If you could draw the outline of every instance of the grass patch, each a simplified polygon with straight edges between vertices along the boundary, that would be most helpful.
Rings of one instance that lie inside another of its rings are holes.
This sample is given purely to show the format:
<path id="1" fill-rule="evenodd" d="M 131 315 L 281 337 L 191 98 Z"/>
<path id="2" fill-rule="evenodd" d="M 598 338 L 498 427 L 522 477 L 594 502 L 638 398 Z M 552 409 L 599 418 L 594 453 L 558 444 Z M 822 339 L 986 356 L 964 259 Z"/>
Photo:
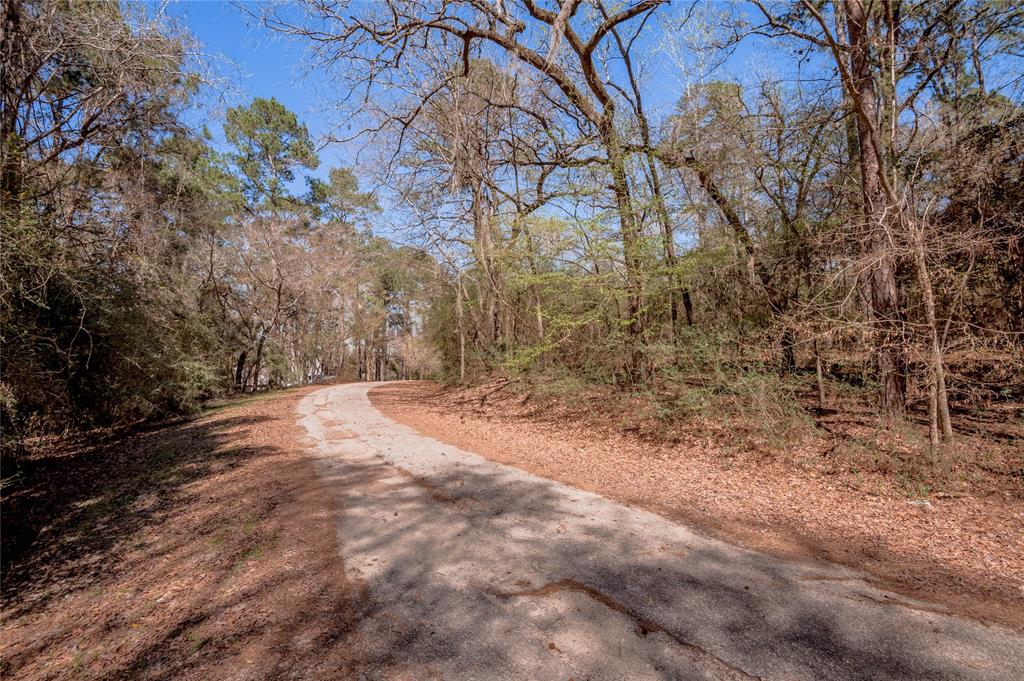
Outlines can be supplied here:
<path id="1" fill-rule="evenodd" d="M 186 648 L 189 656 L 195 655 L 197 653 L 208 643 L 208 639 L 199 635 L 193 630 L 189 630 L 184 633 L 184 638 L 186 642 Z"/>
<path id="2" fill-rule="evenodd" d="M 286 388 L 267 390 L 262 392 L 242 394 L 219 398 L 210 401 L 203 405 L 200 416 L 214 415 L 229 409 L 256 404 L 270 398 L 278 397 L 298 389 L 296 386 L 292 388 Z"/>
<path id="3" fill-rule="evenodd" d="M 814 420 L 798 398 L 806 380 L 799 376 L 786 377 L 756 368 L 726 370 L 720 366 L 716 371 L 685 374 L 677 371 L 665 372 L 647 384 L 628 390 L 598 381 L 588 381 L 578 375 L 555 373 L 535 374 L 525 379 L 521 387 L 542 411 L 548 409 L 572 415 L 595 416 L 619 430 L 652 440 L 677 441 L 682 432 L 709 427 L 728 430 L 733 434 L 728 443 L 732 448 L 780 447 L 814 433 Z"/>
<path id="4" fill-rule="evenodd" d="M 233 572 L 237 572 L 244 568 L 249 562 L 260 559 L 263 555 L 267 547 L 260 543 L 250 547 L 239 556 L 235 561 L 232 568 Z"/>

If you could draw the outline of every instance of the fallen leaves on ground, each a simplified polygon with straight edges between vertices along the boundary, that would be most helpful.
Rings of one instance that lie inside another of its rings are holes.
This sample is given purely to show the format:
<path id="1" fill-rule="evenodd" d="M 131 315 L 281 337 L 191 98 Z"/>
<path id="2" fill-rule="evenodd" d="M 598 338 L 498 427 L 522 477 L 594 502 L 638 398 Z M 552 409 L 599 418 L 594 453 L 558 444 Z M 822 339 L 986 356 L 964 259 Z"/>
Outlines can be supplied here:
<path id="1" fill-rule="evenodd" d="M 0 655 L 3 678 L 33 679 L 192 678 L 352 678 L 358 636 L 353 633 L 363 600 L 358 588 L 348 581 L 336 545 L 334 497 L 323 487 L 304 448 L 304 432 L 296 425 L 295 404 L 309 388 L 244 400 L 203 417 L 98 445 L 40 452 L 24 464 L 24 480 L 4 498 L 5 561 Z"/>
<path id="2" fill-rule="evenodd" d="M 660 443 L 613 427 L 598 403 L 588 414 L 568 414 L 549 404 L 540 409 L 525 395 L 499 384 L 467 389 L 448 389 L 430 382 L 402 382 L 372 390 L 371 401 L 387 415 L 430 436 L 501 462 L 687 523 L 697 529 L 754 548 L 797 559 L 829 560 L 864 570 L 878 586 L 941 604 L 958 613 L 1024 629 L 1024 502 L 1018 496 L 1000 495 L 914 499 L 894 493 L 890 484 L 852 486 L 850 478 L 800 463 L 816 452 L 799 444 L 773 455 L 727 446 L 728 433 L 714 431 L 713 426 L 692 428 Z"/>

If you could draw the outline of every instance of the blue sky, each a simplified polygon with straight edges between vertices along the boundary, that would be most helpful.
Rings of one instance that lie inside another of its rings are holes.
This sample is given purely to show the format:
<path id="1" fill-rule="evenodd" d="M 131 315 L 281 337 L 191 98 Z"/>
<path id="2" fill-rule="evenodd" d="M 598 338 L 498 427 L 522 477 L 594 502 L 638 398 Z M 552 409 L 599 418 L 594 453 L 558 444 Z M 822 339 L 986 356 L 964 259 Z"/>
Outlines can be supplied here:
<path id="1" fill-rule="evenodd" d="M 297 115 L 316 138 L 323 138 L 338 121 L 328 102 L 341 100 L 341 93 L 331 92 L 338 87 L 320 72 L 306 73 L 303 67 L 303 45 L 273 33 L 258 25 L 256 21 L 230 2 L 217 0 L 179 0 L 168 5 L 168 12 L 182 23 L 201 45 L 203 69 L 218 83 L 205 93 L 203 110 L 196 111 L 196 121 L 206 123 L 215 137 L 220 138 L 220 121 L 226 107 L 247 103 L 255 97 L 274 97 Z M 677 99 L 680 91 L 679 79 L 670 60 L 662 59 L 651 64 L 656 70 L 649 82 L 653 86 L 645 89 L 649 114 L 668 110 Z M 358 145 L 354 143 L 344 147 L 339 144 L 322 144 L 319 153 L 322 162 L 313 175 L 323 178 L 331 166 L 354 166 Z M 744 45 L 719 77 L 728 72 L 742 74 L 755 65 L 754 52 L 749 45 Z M 258 9 L 259 3 L 252 2 L 253 10 Z M 297 181 L 295 189 L 305 185 Z"/>
<path id="2" fill-rule="evenodd" d="M 167 8 L 201 44 L 203 68 L 219 85 L 207 89 L 203 100 L 205 107 L 194 112 L 196 124 L 206 124 L 217 139 L 222 140 L 220 125 L 226 107 L 249 103 L 254 97 L 275 98 L 296 114 L 318 141 L 333 130 L 340 118 L 335 105 L 345 99 L 345 92 L 338 92 L 340 85 L 322 72 L 305 73 L 303 45 L 259 26 L 257 21 L 230 2 L 215 0 L 173 0 Z M 685 46 L 685 41 L 663 40 L 679 35 L 673 27 L 691 4 L 678 2 L 660 9 L 654 22 L 636 44 L 638 53 L 646 55 L 647 75 L 642 86 L 647 112 L 656 130 L 664 116 L 671 112 L 687 84 L 711 80 L 734 80 L 749 85 L 763 78 L 787 80 L 802 70 L 803 77 L 812 74 L 829 80 L 835 67 L 825 55 L 809 55 L 800 67 L 791 43 L 749 36 L 712 74 L 694 66 L 700 58 Z M 346 144 L 319 144 L 320 167 L 310 175 L 324 179 L 331 167 L 348 166 L 360 176 L 357 156 L 361 141 Z M 374 232 L 400 239 L 406 212 L 384 192 L 376 192 L 383 209 L 375 221 Z M 755 19 L 748 6 L 724 0 L 697 3 L 698 15 L 686 23 L 686 30 L 699 30 L 703 20 L 712 26 L 719 23 L 722 10 L 734 9 Z M 1021 88 L 1019 61 L 999 78 L 993 77 L 990 82 Z M 300 176 L 292 185 L 292 191 L 305 192 L 305 178 Z M 340 123 L 358 127 L 358 115 L 351 114 Z M 364 174 L 359 181 L 365 192 L 375 189 Z M 994 65 L 996 71 L 1006 71 L 1008 59 Z M 251 2 L 250 8 L 258 12 L 261 3 Z M 674 53 L 663 45 L 676 46 Z M 357 132 L 348 128 L 341 135 Z"/>
<path id="3" fill-rule="evenodd" d="M 220 124 L 226 108 L 247 103 L 256 97 L 275 98 L 292 111 L 307 125 L 315 139 L 321 140 L 339 121 L 338 111 L 331 105 L 342 100 L 345 93 L 335 91 L 340 85 L 321 72 L 307 73 L 304 68 L 303 45 L 266 29 L 244 11 L 230 2 L 217 0 L 173 0 L 166 8 L 200 44 L 202 70 L 216 82 L 202 96 L 203 107 L 194 112 L 196 125 L 207 125 L 217 141 L 223 140 Z M 661 115 L 669 113 L 682 91 L 684 81 L 693 82 L 695 72 L 684 73 L 678 61 L 667 54 L 653 54 L 654 46 L 646 47 L 656 30 L 642 36 L 638 42 L 639 52 L 647 55 L 644 68 L 648 71 L 643 88 L 647 111 L 656 126 Z M 711 77 L 744 79 L 776 61 L 773 53 L 749 40 Z M 319 144 L 320 166 L 308 174 L 325 180 L 330 167 L 351 166 L 359 174 L 357 161 L 360 142 Z M 402 231 L 403 212 L 393 205 L 386 193 L 376 192 L 383 209 L 373 231 L 397 238 Z M 664 8 L 656 17 L 665 32 L 686 7 L 681 4 Z M 305 177 L 300 175 L 292 184 L 292 190 L 300 194 L 306 190 Z M 700 6 L 713 14 L 724 6 L 724 1 Z M 374 190 L 371 183 L 364 175 L 360 180 L 362 190 Z M 261 9 L 258 2 L 250 5 L 255 12 Z M 685 53 L 681 59 L 688 60 L 692 55 Z M 789 61 L 783 56 L 778 63 Z"/>
<path id="4" fill-rule="evenodd" d="M 220 84 L 208 90 L 204 99 L 206 111 L 196 111 L 196 122 L 209 121 L 212 133 L 218 135 L 224 107 L 247 103 L 254 97 L 274 97 L 299 116 L 315 137 L 322 138 L 340 118 L 330 104 L 340 101 L 345 93 L 335 91 L 339 86 L 321 72 L 304 73 L 303 45 L 258 26 L 250 16 L 229 2 L 217 0 L 179 0 L 168 5 L 169 13 L 180 20 L 201 45 L 205 68 Z M 771 72 L 777 77 L 795 70 L 795 61 L 789 47 L 780 42 L 749 37 L 710 78 L 748 81 Z M 693 71 L 686 73 L 666 53 L 660 53 L 647 64 L 650 71 L 644 91 L 648 113 L 656 126 L 660 114 L 668 113 L 682 91 L 683 81 L 692 82 L 701 78 Z M 354 164 L 358 145 L 354 142 L 345 147 L 339 144 L 327 144 L 320 149 L 321 165 L 314 174 L 323 178 L 331 167 Z M 673 18 L 686 11 L 687 3 L 677 3 L 659 11 L 657 18 L 665 31 Z M 699 8 L 713 14 L 719 10 L 737 5 L 721 0 L 700 4 Z M 658 40 L 656 29 L 639 39 L 640 52 L 650 52 L 643 44 L 649 40 Z M 1019 73 L 1011 75 L 1005 81 L 1012 83 L 1019 79 Z M 812 62 L 804 65 L 805 73 L 815 70 Z M 251 7 L 257 11 L 261 3 L 251 2 Z M 694 56 L 684 51 L 684 60 Z"/>

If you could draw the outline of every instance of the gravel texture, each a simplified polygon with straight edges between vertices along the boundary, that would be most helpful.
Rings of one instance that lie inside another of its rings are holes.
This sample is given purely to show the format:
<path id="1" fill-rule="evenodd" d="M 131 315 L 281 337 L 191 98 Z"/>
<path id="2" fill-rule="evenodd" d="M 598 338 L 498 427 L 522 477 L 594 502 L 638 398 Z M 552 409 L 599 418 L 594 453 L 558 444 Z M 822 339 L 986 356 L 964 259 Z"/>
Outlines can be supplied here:
<path id="1" fill-rule="evenodd" d="M 1024 677 L 1024 639 L 1017 632 L 936 612 L 933 606 L 872 587 L 859 572 L 838 566 L 788 561 L 702 536 L 663 517 L 497 463 L 423 435 L 384 416 L 367 399 L 369 384 L 353 384 L 323 389 L 304 398 L 298 407 L 302 424 L 316 444 L 319 470 L 341 502 L 338 534 L 350 580 L 364 590 L 372 607 L 357 624 L 358 638 L 367 644 L 362 670 L 365 678 L 572 679 L 1003 679 Z"/>
<path id="2" fill-rule="evenodd" d="M 791 559 L 840 563 L 862 571 L 874 585 L 937 604 L 959 614 L 1024 630 L 1024 499 L 999 494 L 918 500 L 892 494 L 879 494 L 851 487 L 847 476 L 831 475 L 798 464 L 810 454 L 795 448 L 769 455 L 721 450 L 721 434 L 694 431 L 677 442 L 644 440 L 610 425 L 604 405 L 595 404 L 592 413 L 566 415 L 554 405 L 542 410 L 509 388 L 487 386 L 453 391 L 429 382 L 389 383 L 371 391 L 371 399 L 386 415 L 427 435 L 473 451 L 485 457 L 685 523 L 708 535 Z"/>

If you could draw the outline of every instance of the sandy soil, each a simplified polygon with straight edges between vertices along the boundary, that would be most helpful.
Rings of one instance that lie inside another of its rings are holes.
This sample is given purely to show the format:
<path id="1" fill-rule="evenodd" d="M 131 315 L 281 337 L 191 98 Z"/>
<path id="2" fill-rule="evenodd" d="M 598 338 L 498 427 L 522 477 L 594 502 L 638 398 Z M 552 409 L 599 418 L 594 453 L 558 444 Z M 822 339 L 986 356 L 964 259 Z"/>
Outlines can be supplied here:
<path id="1" fill-rule="evenodd" d="M 371 400 L 385 414 L 432 437 L 510 465 L 681 521 L 699 530 L 740 544 L 791 558 L 832 561 L 866 571 L 878 586 L 939 604 L 959 614 L 1024 629 L 1024 501 L 1011 497 L 933 499 L 925 501 L 869 493 L 785 463 L 785 457 L 725 457 L 712 446 L 689 440 L 673 444 L 656 444 L 582 420 L 558 420 L 525 406 L 519 395 L 490 388 L 453 391 L 424 382 L 387 385 L 371 392 Z"/>
<path id="2" fill-rule="evenodd" d="M 312 388 L 244 400 L 197 419 L 93 446 L 70 446 L 39 454 L 25 464 L 22 482 L 4 497 L 4 570 L 0 676 L 13 679 L 216 678 L 352 678 L 360 645 L 352 629 L 364 604 L 359 589 L 348 581 L 336 545 L 334 498 L 321 484 L 305 451 L 305 433 L 295 424 L 295 403 Z"/>

